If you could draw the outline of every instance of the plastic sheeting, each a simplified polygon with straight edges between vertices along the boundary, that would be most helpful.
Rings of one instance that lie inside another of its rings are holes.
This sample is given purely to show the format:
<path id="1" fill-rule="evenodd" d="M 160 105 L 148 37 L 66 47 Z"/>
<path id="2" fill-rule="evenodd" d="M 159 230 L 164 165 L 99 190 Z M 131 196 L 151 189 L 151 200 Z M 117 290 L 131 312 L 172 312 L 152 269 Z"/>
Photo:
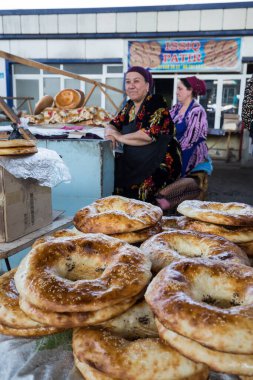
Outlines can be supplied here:
<path id="1" fill-rule="evenodd" d="M 69 183 L 71 179 L 71 175 L 68 168 L 56 151 L 43 148 L 38 148 L 38 153 L 26 156 L 17 156 L 13 157 L 5 156 L 0 157 L 0 166 L 4 167 L 7 171 L 17 178 L 30 179 L 34 179 L 38 181 L 39 185 L 43 186 L 54 187 L 59 184 L 63 182 Z"/>
<path id="2" fill-rule="evenodd" d="M 64 380 L 84 380 L 78 369 L 75 367 L 72 348 L 72 330 L 67 330 L 64 332 L 35 339 L 20 338 L 0 335 L 0 380 L 51 380 L 55 379 Z M 239 376 L 228 375 L 220 373 L 210 372 L 208 380 L 239 380 Z"/>
<path id="3" fill-rule="evenodd" d="M 74 362 L 71 344 L 72 334 L 71 330 L 52 335 L 41 337 L 35 339 L 31 338 L 23 338 L 0 335 L 0 380 L 50 380 L 54 379 L 65 380 L 82 380 L 83 378 L 78 369 L 74 366 Z"/>

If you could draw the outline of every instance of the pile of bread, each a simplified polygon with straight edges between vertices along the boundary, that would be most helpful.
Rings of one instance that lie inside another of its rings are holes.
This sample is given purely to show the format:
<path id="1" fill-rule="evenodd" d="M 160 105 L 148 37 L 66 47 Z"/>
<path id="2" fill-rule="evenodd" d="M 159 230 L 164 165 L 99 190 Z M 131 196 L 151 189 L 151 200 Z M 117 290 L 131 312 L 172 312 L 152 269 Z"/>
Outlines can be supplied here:
<path id="1" fill-rule="evenodd" d="M 78 89 L 64 89 L 56 94 L 55 97 L 48 95 L 43 96 L 36 104 L 34 110 L 34 114 L 36 115 L 42 112 L 45 108 L 49 107 L 53 107 L 61 109 L 72 109 L 79 108 L 83 106 L 85 101 L 85 96 L 84 92 Z"/>
<path id="2" fill-rule="evenodd" d="M 122 240 L 129 243 L 140 243 L 152 236 L 162 231 L 162 212 L 160 208 L 147 203 L 130 200 L 127 198 L 119 196 L 111 196 L 105 198 L 99 199 L 88 206 L 78 211 L 75 215 L 73 221 L 77 230 L 86 233 L 95 233 L 100 232 Z"/>
<path id="3" fill-rule="evenodd" d="M 160 208 L 147 203 L 115 196 L 100 199 L 77 212 L 73 220 L 76 229 L 63 231 L 36 241 L 31 250 L 18 267 L 0 277 L 0 332 L 9 335 L 29 337 L 55 333 L 73 327 L 73 352 L 76 366 L 86 380 L 133 380 L 208 380 L 211 371 L 226 373 L 239 376 L 242 380 L 253 379 L 253 269 L 244 250 L 232 241 L 239 234 L 242 240 L 252 241 L 253 227 L 253 207 L 242 203 L 220 203 L 197 201 L 183 201 L 177 210 L 184 216 L 164 218 Z M 212 234 L 195 229 L 194 222 L 210 229 L 210 221 L 220 233 Z M 230 231 L 225 238 L 222 231 Z M 139 238 L 133 240 L 132 233 Z"/>
<path id="4" fill-rule="evenodd" d="M 83 125 L 105 125 L 112 119 L 112 115 L 104 110 L 103 108 L 95 106 L 85 106 L 85 96 L 84 92 L 78 89 L 64 89 L 59 92 L 53 97 L 50 95 L 43 96 L 36 104 L 34 110 L 34 115 L 24 115 L 28 118 L 30 123 L 35 124 L 43 124 L 66 123 L 75 123 L 82 122 Z"/>
<path id="5" fill-rule="evenodd" d="M 24 155 L 36 153 L 38 152 L 35 140 L 27 140 L 20 138 L 22 139 L 14 139 L 10 140 L 6 139 L 0 140 L 0 156 L 7 156 Z"/>

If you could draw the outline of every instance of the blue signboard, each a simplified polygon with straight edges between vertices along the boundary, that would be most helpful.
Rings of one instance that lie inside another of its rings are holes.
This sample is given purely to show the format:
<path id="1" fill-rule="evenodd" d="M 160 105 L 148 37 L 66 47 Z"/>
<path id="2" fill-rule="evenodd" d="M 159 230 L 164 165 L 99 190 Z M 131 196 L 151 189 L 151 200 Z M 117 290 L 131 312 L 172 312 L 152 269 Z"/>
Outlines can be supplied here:
<path id="1" fill-rule="evenodd" d="M 241 38 L 211 38 L 207 39 L 188 39 L 148 40 L 128 41 L 128 67 L 134 66 L 138 65 L 147 68 L 151 71 L 160 72 L 185 72 L 192 71 L 196 72 L 225 71 L 241 71 Z"/>

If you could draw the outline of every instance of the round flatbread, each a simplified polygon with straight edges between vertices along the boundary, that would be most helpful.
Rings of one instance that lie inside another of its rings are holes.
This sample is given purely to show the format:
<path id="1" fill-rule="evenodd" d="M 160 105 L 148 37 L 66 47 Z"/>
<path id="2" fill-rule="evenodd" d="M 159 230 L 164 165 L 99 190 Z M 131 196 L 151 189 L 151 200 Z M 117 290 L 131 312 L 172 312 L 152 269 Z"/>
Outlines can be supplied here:
<path id="1" fill-rule="evenodd" d="M 44 95 L 36 104 L 34 110 L 34 115 L 37 115 L 41 113 L 44 109 L 48 107 L 52 107 L 54 102 L 54 98 L 53 97 L 49 95 Z"/>
<path id="2" fill-rule="evenodd" d="M 8 148 L 25 147 L 32 147 L 36 146 L 36 144 L 34 140 L 16 139 L 12 139 L 14 140 L 0 140 L 0 148 Z"/>
<path id="3" fill-rule="evenodd" d="M 28 154 L 37 153 L 37 150 L 38 151 L 36 146 L 32 147 L 22 147 L 4 148 L 0 148 L 0 156 L 19 155 L 23 155 Z"/>

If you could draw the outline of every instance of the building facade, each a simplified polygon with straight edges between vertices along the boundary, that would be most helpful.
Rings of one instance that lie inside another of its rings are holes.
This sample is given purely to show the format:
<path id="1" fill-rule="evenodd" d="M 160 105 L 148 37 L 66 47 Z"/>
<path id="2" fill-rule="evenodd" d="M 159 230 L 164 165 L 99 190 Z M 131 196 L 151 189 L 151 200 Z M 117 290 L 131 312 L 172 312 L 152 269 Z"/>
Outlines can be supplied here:
<path id="1" fill-rule="evenodd" d="M 240 114 L 246 81 L 253 73 L 253 2 L 227 3 L 118 8 L 83 9 L 23 10 L 0 11 L 0 50 L 25 58 L 37 61 L 96 80 L 118 88 L 123 89 L 123 74 L 129 65 L 139 64 L 150 69 L 155 80 L 155 91 L 164 94 L 170 106 L 176 102 L 176 86 L 178 78 L 193 75 L 205 80 L 207 84 L 207 94 L 199 100 L 207 109 L 209 128 L 220 129 L 223 124 L 223 113 Z M 91 87 L 91 83 L 83 82 L 0 58 L 0 95 L 14 97 L 33 97 L 32 106 L 45 94 L 54 95 L 63 88 L 78 88 L 88 93 Z M 96 88 L 87 105 L 98 105 L 113 113 L 116 111 L 103 92 Z M 108 93 L 116 104 L 120 105 L 123 99 L 123 95 L 107 89 Z"/>

